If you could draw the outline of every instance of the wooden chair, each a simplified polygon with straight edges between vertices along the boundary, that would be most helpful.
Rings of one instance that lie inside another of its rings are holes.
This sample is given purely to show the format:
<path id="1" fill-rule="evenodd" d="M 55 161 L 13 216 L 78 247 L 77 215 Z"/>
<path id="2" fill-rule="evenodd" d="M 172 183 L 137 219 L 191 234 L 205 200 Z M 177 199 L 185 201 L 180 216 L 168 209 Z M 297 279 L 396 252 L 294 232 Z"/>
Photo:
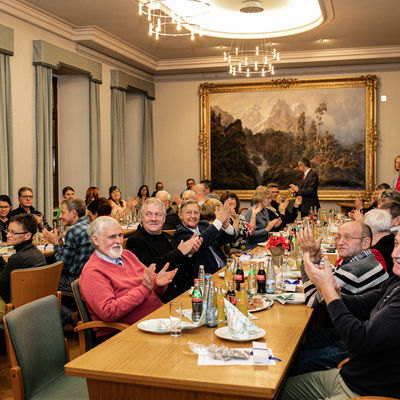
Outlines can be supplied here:
<path id="1" fill-rule="evenodd" d="M 8 354 L 11 365 L 10 372 L 14 396 L 14 400 L 43 399 L 72 399 L 76 400 L 89 398 L 85 379 L 66 376 L 64 372 L 64 366 L 69 360 L 68 347 L 63 333 L 57 297 L 51 295 L 28 303 L 13 310 L 4 316 L 4 322 Z"/>
<path id="2" fill-rule="evenodd" d="M 57 290 L 59 283 L 63 265 L 63 262 L 60 261 L 49 265 L 40 267 L 15 270 L 11 272 L 10 280 L 11 296 L 11 302 L 6 305 L 6 313 L 10 312 L 12 309 L 17 308 L 34 300 L 50 295 L 56 295 L 59 303 L 59 308 L 61 305 L 61 292 Z"/>
<path id="3" fill-rule="evenodd" d="M 116 322 L 110 323 L 98 320 L 92 320 L 90 316 L 85 303 L 82 298 L 80 293 L 78 279 L 71 283 L 72 290 L 74 295 L 80 316 L 81 321 L 78 321 L 76 327 L 74 328 L 75 332 L 78 332 L 79 337 L 80 353 L 82 354 L 96 346 L 98 344 L 95 333 L 93 328 L 108 328 L 121 331 L 125 329 L 129 326 L 128 324 Z"/>

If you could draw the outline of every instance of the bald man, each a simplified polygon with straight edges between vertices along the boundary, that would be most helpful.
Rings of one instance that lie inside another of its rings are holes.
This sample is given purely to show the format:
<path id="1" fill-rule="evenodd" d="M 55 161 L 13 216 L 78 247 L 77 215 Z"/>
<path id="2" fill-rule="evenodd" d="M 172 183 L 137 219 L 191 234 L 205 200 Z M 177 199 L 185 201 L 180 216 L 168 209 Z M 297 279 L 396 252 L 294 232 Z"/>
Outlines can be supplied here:
<path id="1" fill-rule="evenodd" d="M 165 222 L 162 229 L 165 230 L 174 230 L 180 223 L 180 219 L 178 215 L 173 209 L 171 206 L 171 200 L 170 202 L 171 197 L 169 193 L 168 192 L 164 190 L 159 190 L 155 195 L 156 198 L 162 201 L 165 207 L 166 211 L 166 217 Z"/>

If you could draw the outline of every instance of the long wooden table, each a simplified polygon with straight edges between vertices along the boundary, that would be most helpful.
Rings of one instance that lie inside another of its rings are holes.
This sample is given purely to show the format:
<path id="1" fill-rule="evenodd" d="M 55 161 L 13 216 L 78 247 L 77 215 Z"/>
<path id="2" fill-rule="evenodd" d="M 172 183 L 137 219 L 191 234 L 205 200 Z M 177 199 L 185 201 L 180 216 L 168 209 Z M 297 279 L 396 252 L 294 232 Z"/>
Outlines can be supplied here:
<path id="1" fill-rule="evenodd" d="M 251 347 L 251 342 L 239 343 L 220 339 L 214 334 L 215 328 L 202 327 L 191 330 L 184 330 L 182 337 L 174 338 L 167 334 L 153 334 L 140 331 L 135 324 L 97 347 L 65 365 L 65 373 L 69 375 L 87 378 L 90 399 L 108 399 L 184 400 L 199 399 L 238 400 L 259 398 L 274 399 L 277 395 L 312 316 L 312 310 L 303 305 L 284 305 L 276 302 L 271 309 L 256 313 L 259 320 L 253 321 L 260 327 L 265 329 L 266 334 L 262 341 L 266 341 L 276 357 L 282 360 L 273 366 L 197 366 L 197 355 L 190 353 L 188 342 L 223 345 L 230 347 Z M 168 303 L 143 319 L 162 318 L 169 318 L 169 306 Z M 186 293 L 180 296 L 184 308 L 191 308 L 191 297 Z"/>

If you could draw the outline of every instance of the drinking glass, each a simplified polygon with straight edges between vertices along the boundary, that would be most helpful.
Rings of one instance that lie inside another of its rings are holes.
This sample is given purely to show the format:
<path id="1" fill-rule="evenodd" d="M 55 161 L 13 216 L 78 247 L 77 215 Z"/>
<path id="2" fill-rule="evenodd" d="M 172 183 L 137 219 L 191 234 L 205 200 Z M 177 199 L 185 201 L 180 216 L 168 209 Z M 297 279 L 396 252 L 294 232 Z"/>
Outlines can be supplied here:
<path id="1" fill-rule="evenodd" d="M 171 301 L 170 304 L 170 335 L 173 337 L 178 337 L 182 335 L 182 303 L 178 301 Z"/>

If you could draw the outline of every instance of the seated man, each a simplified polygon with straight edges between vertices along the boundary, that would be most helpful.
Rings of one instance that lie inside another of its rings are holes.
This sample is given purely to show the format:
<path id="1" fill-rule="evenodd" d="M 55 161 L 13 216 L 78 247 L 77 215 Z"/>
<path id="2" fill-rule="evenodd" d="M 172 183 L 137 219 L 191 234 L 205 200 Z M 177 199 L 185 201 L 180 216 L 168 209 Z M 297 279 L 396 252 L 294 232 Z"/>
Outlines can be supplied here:
<path id="1" fill-rule="evenodd" d="M 361 295 L 353 296 L 341 295 L 338 290 L 338 284 L 326 258 L 323 266 L 315 265 L 307 252 L 304 257 L 306 275 L 307 274 L 324 299 L 334 326 L 350 352 L 350 360 L 339 369 L 335 368 L 330 370 L 314 372 L 291 378 L 285 383 L 278 400 L 344 399 L 348 399 L 360 396 L 385 396 L 393 398 L 400 398 L 400 387 L 398 383 L 398 375 L 400 371 L 400 341 L 398 333 L 400 329 L 400 319 L 397 314 L 400 303 L 400 233 L 396 233 L 395 246 L 392 254 L 394 275 L 378 288 Z"/>
<path id="2" fill-rule="evenodd" d="M 95 247 L 95 251 L 86 264 L 79 279 L 79 286 L 82 297 L 86 304 L 90 315 L 93 320 L 102 320 L 106 322 L 120 322 L 132 324 L 139 320 L 160 307 L 162 303 L 158 295 L 163 294 L 174 277 L 176 270 L 168 271 L 168 263 L 156 274 L 156 268 L 154 264 L 146 268 L 132 252 L 122 249 L 123 235 L 121 227 L 117 221 L 110 217 L 98 217 L 90 226 L 88 230 L 91 239 Z M 96 331 L 97 338 L 101 338 L 108 334 L 109 330 L 100 329 Z"/>
<path id="3" fill-rule="evenodd" d="M 200 183 L 204 185 L 206 192 L 206 197 L 207 199 L 212 198 L 219 200 L 220 200 L 220 198 L 213 190 L 213 188 L 211 180 L 205 179 L 200 181 Z"/>
<path id="4" fill-rule="evenodd" d="M 165 208 L 162 202 L 158 199 L 151 198 L 145 201 L 142 208 L 142 216 L 141 223 L 143 228 L 133 233 L 129 238 L 127 242 L 126 249 L 134 253 L 142 263 L 148 267 L 155 264 L 158 273 L 168 261 L 170 268 L 178 268 L 177 274 L 168 288 L 161 298 L 164 304 L 190 288 L 193 283 L 193 269 L 191 256 L 197 251 L 201 244 L 201 240 L 195 232 L 190 239 L 185 242 L 182 241 L 178 244 L 173 237 L 162 231 L 166 216 Z"/>
<path id="5" fill-rule="evenodd" d="M 383 203 L 380 208 L 380 209 L 384 210 L 389 213 L 389 214 L 391 218 L 391 226 L 390 231 L 395 234 L 400 230 L 400 202 L 394 201 L 390 201 Z"/>
<path id="6" fill-rule="evenodd" d="M 27 213 L 33 215 L 36 219 L 38 226 L 39 230 L 42 230 L 44 228 L 51 229 L 44 216 L 41 212 L 37 210 L 32 206 L 33 202 L 33 192 L 31 188 L 27 187 L 21 187 L 18 191 L 18 197 L 19 207 L 15 209 L 10 212 L 10 218 L 14 216 Z"/>
<path id="7" fill-rule="evenodd" d="M 164 224 L 162 228 L 164 230 L 169 230 L 176 229 L 176 228 L 180 223 L 180 219 L 178 215 L 173 209 L 170 204 L 170 195 L 167 191 L 161 190 L 156 193 L 155 197 L 160 200 L 161 200 L 165 207 L 166 212 L 166 216 Z"/>
<path id="8" fill-rule="evenodd" d="M 356 221 L 351 221 L 340 226 L 339 233 L 336 238 L 336 247 L 339 257 L 334 274 L 343 294 L 361 294 L 378 287 L 388 278 L 388 275 L 383 267 L 376 259 L 371 250 L 372 234 L 370 228 L 362 222 Z M 322 259 L 321 247 L 322 237 L 315 241 L 310 230 L 303 230 L 298 233 L 299 242 L 303 253 L 309 251 L 312 259 L 318 262 Z M 314 307 L 323 301 L 317 290 L 313 284 L 308 278 L 302 267 L 302 277 L 307 307 Z"/>
<path id="9" fill-rule="evenodd" d="M 270 190 L 271 194 L 271 205 L 282 217 L 284 223 L 286 224 L 294 222 L 298 216 L 299 208 L 302 202 L 302 196 L 296 196 L 294 200 L 289 200 L 287 197 L 284 201 L 282 198 L 279 190 L 279 186 L 275 183 L 269 183 L 266 187 Z"/>
<path id="10" fill-rule="evenodd" d="M 29 214 L 21 214 L 11 218 L 7 231 L 7 245 L 14 246 L 16 253 L 11 256 L 7 263 L 0 256 L 0 315 L 4 315 L 5 307 L 5 303 L 10 302 L 10 275 L 13 270 L 18 269 L 37 267 L 46 265 L 46 259 L 40 250 L 32 243 L 32 239 L 38 228 L 37 222 L 33 215 Z"/>
<path id="11" fill-rule="evenodd" d="M 75 193 L 74 189 L 70 186 L 67 186 L 62 189 L 62 196 L 63 200 L 70 199 L 68 198 L 74 197 Z M 61 202 L 60 204 L 57 212 L 56 219 L 56 224 L 58 228 L 60 225 L 61 220 L 60 216 L 61 212 Z"/>
<path id="12" fill-rule="evenodd" d="M 197 185 L 193 185 L 191 189 L 196 195 L 195 199 L 199 205 L 200 206 L 207 200 L 206 195 L 206 190 L 203 184 L 195 184 Z"/>
<path id="13" fill-rule="evenodd" d="M 90 203 L 88 204 L 87 209 L 87 215 L 90 222 L 92 222 L 97 218 L 101 216 L 110 216 L 111 214 L 112 208 L 108 200 L 104 197 L 99 197 L 94 200 Z"/>
<path id="14" fill-rule="evenodd" d="M 219 208 L 215 211 L 216 218 L 211 225 L 206 221 L 200 221 L 200 208 L 198 204 L 195 200 L 189 200 L 182 204 L 180 211 L 180 217 L 182 222 L 177 228 L 173 236 L 179 243 L 181 240 L 186 241 L 193 237 L 193 233 L 197 233 L 203 240 L 199 249 L 193 256 L 195 268 L 193 276 L 197 276 L 199 265 L 204 265 L 206 273 L 215 273 L 226 264 L 226 255 L 221 251 L 221 246 L 234 240 L 235 234 L 234 228 L 229 224 L 230 210 L 230 201 L 226 201 L 224 205 Z"/>
<path id="15" fill-rule="evenodd" d="M 159 181 L 160 182 L 157 182 L 155 186 L 155 190 L 152 194 L 151 197 L 156 197 L 157 192 L 162 191 L 164 189 L 163 184 L 163 183 Z"/>
<path id="16" fill-rule="evenodd" d="M 196 198 L 196 194 L 194 191 L 190 190 L 183 191 L 180 198 L 176 193 L 174 196 L 174 203 L 178 208 L 179 209 L 183 203 L 184 202 L 188 200 L 195 200 Z"/>
<path id="17" fill-rule="evenodd" d="M 386 211 L 379 209 L 373 209 L 366 213 L 364 219 L 364 223 L 369 226 L 372 232 L 372 237 L 371 250 L 376 258 L 391 277 L 392 274 L 393 262 L 391 256 L 394 246 L 394 236 L 390 231 L 390 226 L 391 220 L 390 216 Z"/>
<path id="18" fill-rule="evenodd" d="M 64 225 L 71 227 L 66 231 L 65 238 L 65 244 L 55 231 L 44 230 L 43 234 L 46 240 L 54 245 L 55 260 L 64 262 L 59 288 L 63 292 L 72 293 L 71 283 L 79 277 L 82 269 L 94 250 L 87 231 L 89 225 L 89 221 L 85 214 L 86 209 L 84 201 L 77 198 L 71 198 L 67 200 L 63 200 L 61 207 L 61 219 Z"/>

